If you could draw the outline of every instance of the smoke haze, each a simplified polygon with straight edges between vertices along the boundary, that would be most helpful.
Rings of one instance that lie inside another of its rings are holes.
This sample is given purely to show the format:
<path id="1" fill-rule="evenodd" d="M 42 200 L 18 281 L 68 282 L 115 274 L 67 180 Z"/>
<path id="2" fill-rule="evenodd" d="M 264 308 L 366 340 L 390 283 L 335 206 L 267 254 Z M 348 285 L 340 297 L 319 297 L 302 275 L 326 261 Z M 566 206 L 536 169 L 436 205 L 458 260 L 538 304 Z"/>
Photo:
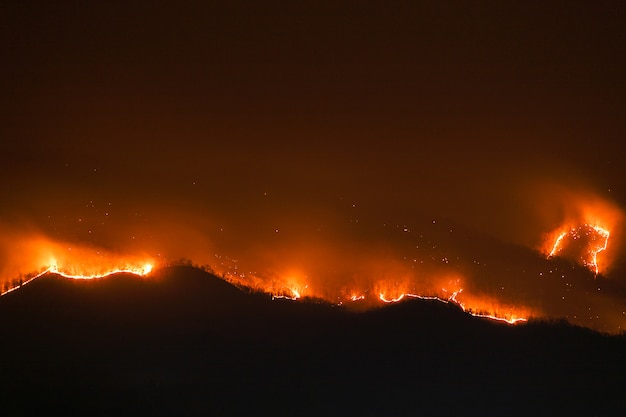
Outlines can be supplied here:
<path id="1" fill-rule="evenodd" d="M 626 196 L 623 161 L 624 57 L 624 6 L 610 2 L 594 5 L 508 6 L 481 2 L 476 9 L 400 4 L 391 8 L 301 5 L 243 9 L 213 4 L 172 11 L 160 3 L 149 9 L 133 1 L 129 6 L 11 6 L 1 18 L 3 56 L 1 109 L 7 121 L 2 127 L 0 224 L 2 229 L 0 274 L 4 283 L 47 266 L 50 250 L 59 258 L 69 249 L 169 263 L 184 257 L 244 284 L 290 295 L 290 290 L 340 303 L 355 295 L 396 297 L 405 292 L 447 297 L 462 288 L 460 297 L 541 317 L 564 317 L 575 323 L 617 333 L 625 326 L 623 219 Z M 598 277 L 575 256 L 546 257 L 556 234 L 588 223 L 611 231 L 606 250 L 598 253 Z"/>

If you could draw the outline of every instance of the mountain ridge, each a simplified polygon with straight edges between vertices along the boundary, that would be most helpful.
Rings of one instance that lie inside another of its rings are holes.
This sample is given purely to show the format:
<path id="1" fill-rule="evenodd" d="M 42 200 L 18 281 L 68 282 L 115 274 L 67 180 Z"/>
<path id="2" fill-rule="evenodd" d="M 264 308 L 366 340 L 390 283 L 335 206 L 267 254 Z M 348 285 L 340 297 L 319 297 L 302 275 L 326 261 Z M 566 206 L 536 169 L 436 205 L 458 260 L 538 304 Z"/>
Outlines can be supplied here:
<path id="1" fill-rule="evenodd" d="M 626 338 L 605 335 L 564 323 L 535 321 L 513 326 L 467 315 L 454 305 L 425 300 L 411 300 L 359 313 L 325 303 L 272 300 L 267 294 L 247 294 L 213 275 L 191 267 L 173 267 L 155 271 L 151 278 L 123 274 L 96 281 L 67 280 L 57 276 L 45 276 L 0 299 L 0 332 L 5 342 L 0 345 L 0 401 L 8 415 L 30 415 L 53 409 L 69 415 L 323 415 L 534 415 L 620 415 L 626 408 L 620 392 L 626 384 Z"/>

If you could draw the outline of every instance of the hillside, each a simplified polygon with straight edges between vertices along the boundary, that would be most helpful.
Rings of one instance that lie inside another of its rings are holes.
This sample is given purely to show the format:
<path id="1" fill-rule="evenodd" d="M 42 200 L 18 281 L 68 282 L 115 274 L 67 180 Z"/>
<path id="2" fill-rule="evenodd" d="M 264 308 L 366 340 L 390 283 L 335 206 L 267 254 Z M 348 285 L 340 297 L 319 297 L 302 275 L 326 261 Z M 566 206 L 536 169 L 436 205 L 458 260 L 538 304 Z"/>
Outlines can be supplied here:
<path id="1" fill-rule="evenodd" d="M 261 415 L 328 416 L 479 415 L 483 416 L 522 415 L 614 416 L 626 413 L 623 391 L 626 385 L 626 338 L 604 335 L 562 323 L 533 322 L 518 327 L 470 317 L 453 305 L 421 300 L 412 300 L 357 314 L 329 304 L 272 300 L 265 294 L 247 294 L 216 277 L 191 267 L 172 267 L 158 270 L 149 279 L 122 274 L 101 280 L 79 281 L 47 275 L 0 299 L 0 401 L 3 416 L 45 414 L 68 415 Z"/>

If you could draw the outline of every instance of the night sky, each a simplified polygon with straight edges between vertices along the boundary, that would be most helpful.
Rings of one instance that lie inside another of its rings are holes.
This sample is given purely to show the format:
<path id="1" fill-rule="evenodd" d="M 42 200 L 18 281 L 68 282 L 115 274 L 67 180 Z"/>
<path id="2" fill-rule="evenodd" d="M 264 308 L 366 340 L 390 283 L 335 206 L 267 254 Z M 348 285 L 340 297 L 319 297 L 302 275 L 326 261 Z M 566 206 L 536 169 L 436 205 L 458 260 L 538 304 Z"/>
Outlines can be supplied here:
<path id="1" fill-rule="evenodd" d="M 164 263 L 186 258 L 246 283 L 279 292 L 293 280 L 308 294 L 337 302 L 354 290 L 374 294 L 380 286 L 440 295 L 442 285 L 450 291 L 463 287 L 465 295 L 514 306 L 541 316 L 556 317 L 604 331 L 622 331 L 626 326 L 626 263 L 620 242 L 626 198 L 625 134 L 626 86 L 626 4 L 620 1 L 494 2 L 205 2 L 183 5 L 164 2 L 5 2 L 0 2 L 0 114 L 0 196 L 0 276 L 4 281 L 41 268 L 42 247 L 69 255 L 69 251 L 145 256 Z M 611 230 L 606 251 L 598 254 L 599 276 L 580 260 L 586 249 L 573 241 L 561 255 L 547 261 L 545 251 L 556 231 L 581 227 L 587 223 Z"/>

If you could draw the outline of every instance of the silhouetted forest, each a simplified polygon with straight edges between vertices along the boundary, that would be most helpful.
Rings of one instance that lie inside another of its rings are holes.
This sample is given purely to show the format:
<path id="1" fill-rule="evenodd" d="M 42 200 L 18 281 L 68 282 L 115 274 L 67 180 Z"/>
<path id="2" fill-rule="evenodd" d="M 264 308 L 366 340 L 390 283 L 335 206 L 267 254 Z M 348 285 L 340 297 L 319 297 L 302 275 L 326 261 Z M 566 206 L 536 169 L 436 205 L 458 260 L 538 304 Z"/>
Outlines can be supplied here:
<path id="1" fill-rule="evenodd" d="M 525 325 L 511 326 L 469 316 L 454 306 L 426 300 L 412 300 L 361 313 L 318 302 L 275 300 L 264 294 L 247 294 L 211 274 L 186 265 L 159 269 L 149 279 L 121 274 L 103 280 L 79 281 L 48 275 L 0 298 L 0 415 L 167 416 L 171 415 L 366 416 L 554 416 L 626 416 L 626 339 L 622 336 L 608 336 L 561 322 L 531 322 Z"/>

